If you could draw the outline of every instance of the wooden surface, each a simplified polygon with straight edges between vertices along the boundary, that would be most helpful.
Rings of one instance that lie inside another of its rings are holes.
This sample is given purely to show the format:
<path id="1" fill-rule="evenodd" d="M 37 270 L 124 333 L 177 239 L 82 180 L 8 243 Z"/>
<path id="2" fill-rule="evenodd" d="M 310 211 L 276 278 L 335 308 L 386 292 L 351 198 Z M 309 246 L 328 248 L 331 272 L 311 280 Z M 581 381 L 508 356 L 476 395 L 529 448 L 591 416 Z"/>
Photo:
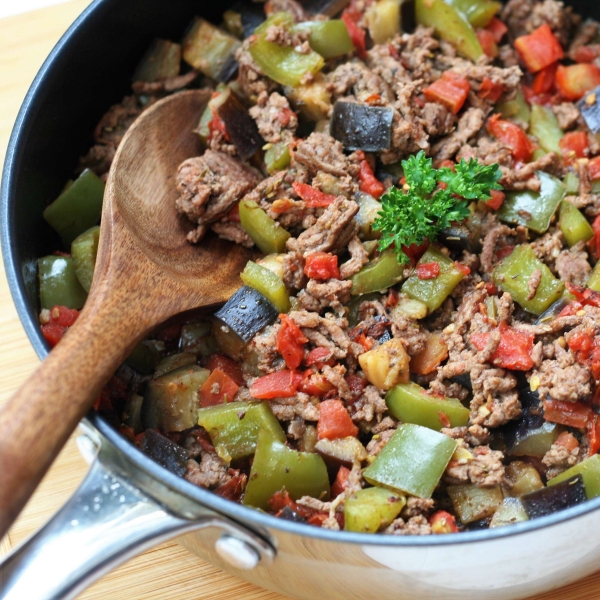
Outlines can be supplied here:
<path id="1" fill-rule="evenodd" d="M 286 600 L 283 596 L 257 588 L 205 563 L 172 542 L 163 544 L 135 558 L 106 576 L 82 594 L 80 598 L 100 600 L 177 600 L 181 599 L 246 600 Z M 2 75 L 0 86 L 0 157 L 3 161 L 9 134 L 20 104 L 37 70 L 61 34 L 85 7 L 90 0 L 73 0 L 68 3 L 0 20 L 0 71 Z M 45 522 L 61 505 L 75 489 L 85 473 L 86 465 L 78 452 L 73 436 L 36 493 L 8 534 L 0 543 L 0 557 Z M 18 320 L 2 269 L 0 276 L 0 402 L 6 400 L 39 364 Z M 535 600 L 598 600 L 600 596 L 600 572 L 570 586 L 530 599 Z"/>

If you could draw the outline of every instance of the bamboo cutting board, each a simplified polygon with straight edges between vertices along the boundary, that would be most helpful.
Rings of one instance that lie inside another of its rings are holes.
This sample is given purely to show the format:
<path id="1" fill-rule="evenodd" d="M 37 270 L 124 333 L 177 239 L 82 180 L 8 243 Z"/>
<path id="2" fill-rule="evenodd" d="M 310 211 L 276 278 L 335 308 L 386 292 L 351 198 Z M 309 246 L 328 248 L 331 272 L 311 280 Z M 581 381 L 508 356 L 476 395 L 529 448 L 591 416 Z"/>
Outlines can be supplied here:
<path id="1" fill-rule="evenodd" d="M 202 561 L 175 543 L 163 544 L 135 558 L 106 576 L 83 593 L 80 598 L 91 600 L 158 600 L 203 599 L 226 600 L 287 600 L 284 596 L 266 591 L 238 579 Z M 0 91 L 0 156 L 3 160 L 11 129 L 21 102 L 37 70 L 60 36 L 81 11 L 89 4 L 89 0 L 73 0 L 63 4 L 0 20 L 0 72 L 3 76 Z M 0 557 L 47 521 L 76 488 L 86 472 L 86 465 L 77 450 L 73 436 L 36 493 L 8 534 L 0 543 Z M 2 267 L 0 278 L 0 402 L 8 398 L 36 367 L 38 360 L 30 346 L 16 315 Z M 598 600 L 600 596 L 600 571 L 594 575 L 569 586 L 530 600 Z"/>

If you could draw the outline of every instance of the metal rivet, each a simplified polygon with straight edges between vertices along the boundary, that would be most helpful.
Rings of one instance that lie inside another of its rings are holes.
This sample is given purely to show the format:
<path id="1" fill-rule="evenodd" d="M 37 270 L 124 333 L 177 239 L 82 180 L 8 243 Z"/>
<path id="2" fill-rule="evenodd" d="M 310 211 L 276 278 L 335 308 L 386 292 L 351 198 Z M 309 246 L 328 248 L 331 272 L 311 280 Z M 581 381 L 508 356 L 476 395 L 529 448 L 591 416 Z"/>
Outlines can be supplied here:
<path id="1" fill-rule="evenodd" d="M 246 542 L 238 538 L 228 535 L 224 535 L 219 538 L 215 544 L 215 549 L 220 557 L 232 566 L 239 569 L 248 570 L 253 569 L 260 561 L 260 554 Z"/>

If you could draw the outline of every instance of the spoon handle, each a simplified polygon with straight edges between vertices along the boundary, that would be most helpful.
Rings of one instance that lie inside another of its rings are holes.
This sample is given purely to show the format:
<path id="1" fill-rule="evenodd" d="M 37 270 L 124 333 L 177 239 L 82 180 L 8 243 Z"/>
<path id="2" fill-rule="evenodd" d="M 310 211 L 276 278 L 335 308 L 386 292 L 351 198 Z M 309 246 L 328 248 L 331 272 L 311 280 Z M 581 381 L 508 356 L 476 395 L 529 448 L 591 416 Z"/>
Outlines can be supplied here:
<path id="1" fill-rule="evenodd" d="M 130 302 L 116 294 L 109 300 L 95 293 L 95 302 L 91 297 L 73 326 L 24 385 L 0 409 L 0 517 L 0 538 L 4 535 L 25 504 L 76 426 L 90 408 L 105 384 L 136 343 L 151 326 L 139 304 Z"/>

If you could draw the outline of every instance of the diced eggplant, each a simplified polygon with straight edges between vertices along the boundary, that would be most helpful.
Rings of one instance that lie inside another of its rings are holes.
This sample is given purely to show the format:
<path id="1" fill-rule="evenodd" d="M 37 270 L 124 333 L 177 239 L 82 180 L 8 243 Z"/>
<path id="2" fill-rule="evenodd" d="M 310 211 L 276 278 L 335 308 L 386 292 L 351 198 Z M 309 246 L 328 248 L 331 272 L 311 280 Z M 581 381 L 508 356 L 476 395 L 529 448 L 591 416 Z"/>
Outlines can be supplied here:
<path id="1" fill-rule="evenodd" d="M 214 110 L 223 123 L 231 141 L 234 145 L 239 155 L 241 160 L 245 161 L 255 154 L 262 146 L 264 142 L 258 131 L 257 126 L 246 108 L 231 89 L 227 88 L 211 105 Z"/>
<path id="2" fill-rule="evenodd" d="M 141 408 L 143 401 L 143 396 L 136 394 L 132 394 L 127 400 L 123 411 L 122 420 L 124 424 L 132 428 L 135 434 L 140 433 L 143 429 L 141 418 Z"/>
<path id="3" fill-rule="evenodd" d="M 585 94 L 583 98 L 579 101 L 578 106 L 579 110 L 590 130 L 594 133 L 600 133 L 600 103 L 599 105 L 600 86 Z"/>
<path id="4" fill-rule="evenodd" d="M 203 356 L 209 356 L 218 351 L 218 346 L 214 338 L 211 333 L 211 323 L 207 321 L 198 321 L 194 322 L 186 323 L 181 330 L 179 347 L 181 351 L 185 353 L 192 353 Z"/>
<path id="5" fill-rule="evenodd" d="M 508 455 L 517 456 L 528 456 L 543 457 L 557 438 L 561 430 L 560 426 L 544 420 L 542 407 L 537 392 L 532 392 L 529 388 L 525 388 L 520 391 L 519 397 L 523 408 L 523 413 L 521 419 L 509 423 L 503 430 L 503 438 L 506 445 L 506 451 Z"/>
<path id="6" fill-rule="evenodd" d="M 472 253 L 478 253 L 481 249 L 481 238 L 478 231 L 472 230 L 464 224 L 455 223 L 441 232 L 438 238 L 441 243 L 452 251 L 460 252 L 465 250 Z"/>
<path id="7" fill-rule="evenodd" d="M 267 19 L 264 10 L 264 6 L 259 3 L 239 1 L 234 4 L 231 10 L 232 10 L 240 14 L 243 31 L 243 35 L 244 39 L 253 34 L 255 29 Z"/>
<path id="8" fill-rule="evenodd" d="M 155 38 L 135 70 L 132 81 L 154 82 L 161 81 L 179 75 L 182 55 L 181 45 L 167 40 Z"/>
<path id="9" fill-rule="evenodd" d="M 377 219 L 382 208 L 381 203 L 370 195 L 360 191 L 355 196 L 355 200 L 359 207 L 359 211 L 354 217 L 359 226 L 359 236 L 364 240 L 372 240 L 381 238 L 381 232 L 373 230 L 373 222 Z"/>
<path id="10" fill-rule="evenodd" d="M 536 491 L 544 487 L 539 473 L 536 468 L 532 465 L 522 461 L 513 461 L 506 468 L 506 477 L 511 486 L 508 492 L 510 496 L 517 497 Z"/>
<path id="11" fill-rule="evenodd" d="M 534 324 L 536 325 L 547 324 L 553 321 L 560 313 L 564 308 L 570 304 L 569 298 L 561 298 L 555 302 L 545 311 L 537 318 Z"/>
<path id="12" fill-rule="evenodd" d="M 234 55 L 229 55 L 223 62 L 221 67 L 215 77 L 219 82 L 226 83 L 230 81 L 238 71 L 239 65 Z"/>
<path id="13" fill-rule="evenodd" d="M 454 508 L 460 519 L 465 524 L 472 523 L 490 517 L 499 507 L 502 503 L 503 499 L 503 495 L 500 487 L 486 488 L 480 488 L 471 484 L 448 486 L 447 490 L 453 504 Z"/>
<path id="14" fill-rule="evenodd" d="M 187 451 L 156 431 L 150 429 L 145 432 L 144 437 L 140 446 L 140 450 L 148 456 L 176 475 L 183 477 L 186 472 L 186 465 L 188 457 Z"/>
<path id="15" fill-rule="evenodd" d="M 157 340 L 144 340 L 137 345 L 126 360 L 126 363 L 135 370 L 145 375 L 150 375 L 162 358 L 162 353 L 165 349 L 164 342 Z"/>
<path id="16" fill-rule="evenodd" d="M 301 4 L 306 12 L 313 15 L 321 14 L 331 18 L 344 10 L 349 3 L 349 0 L 306 0 Z"/>
<path id="17" fill-rule="evenodd" d="M 587 500 L 585 486 L 581 475 L 577 475 L 564 481 L 552 486 L 543 488 L 534 492 L 525 495 L 520 498 L 528 517 L 532 519 L 548 515 L 579 504 Z"/>
<path id="18" fill-rule="evenodd" d="M 244 285 L 235 293 L 221 309 L 215 313 L 215 317 L 241 339 L 245 344 L 249 341 L 263 328 L 276 320 L 278 316 L 278 311 L 259 291 Z"/>
<path id="19" fill-rule="evenodd" d="M 358 439 L 354 437 L 347 437 L 338 439 L 331 439 L 324 438 L 318 441 L 314 446 L 314 450 L 322 456 L 327 466 L 336 469 L 341 465 L 351 468 L 355 461 L 363 462 L 367 457 L 367 453 L 364 447 Z"/>
<path id="20" fill-rule="evenodd" d="M 342 143 L 346 150 L 362 150 L 370 152 L 377 152 L 389 149 L 391 142 L 392 122 L 394 113 L 392 108 L 376 107 L 338 100 L 334 105 L 330 125 L 330 134 Z"/>
<path id="21" fill-rule="evenodd" d="M 306 523 L 306 519 L 305 519 L 297 513 L 289 506 L 285 506 L 277 516 L 284 520 L 301 523 Z"/>
<path id="22" fill-rule="evenodd" d="M 182 352 L 166 357 L 157 365 L 153 376 L 155 379 L 177 369 L 196 363 L 197 359 L 196 354 L 189 352 Z"/>
<path id="23" fill-rule="evenodd" d="M 502 504 L 494 514 L 489 525 L 489 528 L 495 528 L 510 525 L 519 522 L 527 521 L 528 517 L 520 500 L 516 498 L 509 498 L 504 499 Z"/>
<path id="24" fill-rule="evenodd" d="M 149 382 L 146 388 L 141 413 L 142 424 L 146 428 L 155 428 L 167 431 L 182 431 L 197 425 L 197 417 L 200 406 L 198 394 L 198 390 L 208 377 L 210 373 L 208 370 L 192 364 L 170 372 Z"/>

